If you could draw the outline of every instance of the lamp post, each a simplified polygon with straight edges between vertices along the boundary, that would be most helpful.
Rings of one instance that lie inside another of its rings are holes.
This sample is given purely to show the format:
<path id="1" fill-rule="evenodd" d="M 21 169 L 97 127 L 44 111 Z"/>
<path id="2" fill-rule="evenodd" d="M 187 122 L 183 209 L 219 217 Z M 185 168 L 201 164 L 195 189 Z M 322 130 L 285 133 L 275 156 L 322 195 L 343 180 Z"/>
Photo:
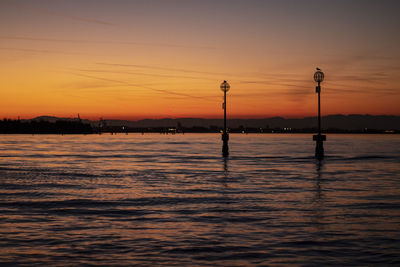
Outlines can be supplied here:
<path id="1" fill-rule="evenodd" d="M 324 154 L 323 141 L 326 141 L 326 135 L 321 135 L 321 122 L 320 101 L 320 95 L 321 89 L 320 84 L 324 79 L 324 74 L 318 67 L 317 70 L 314 75 L 314 79 L 318 84 L 316 87 L 316 91 L 318 94 L 318 135 L 313 135 L 313 140 L 316 141 L 316 145 L 315 156 L 318 160 L 322 160 L 324 158 Z"/>
<path id="2" fill-rule="evenodd" d="M 223 145 L 222 149 L 223 157 L 227 157 L 229 154 L 229 149 L 228 145 L 229 135 L 227 132 L 226 121 L 226 93 L 229 91 L 230 87 L 230 86 L 225 79 L 223 83 L 221 83 L 220 88 L 224 93 L 224 100 L 223 104 L 224 114 L 224 126 L 222 136 Z"/>

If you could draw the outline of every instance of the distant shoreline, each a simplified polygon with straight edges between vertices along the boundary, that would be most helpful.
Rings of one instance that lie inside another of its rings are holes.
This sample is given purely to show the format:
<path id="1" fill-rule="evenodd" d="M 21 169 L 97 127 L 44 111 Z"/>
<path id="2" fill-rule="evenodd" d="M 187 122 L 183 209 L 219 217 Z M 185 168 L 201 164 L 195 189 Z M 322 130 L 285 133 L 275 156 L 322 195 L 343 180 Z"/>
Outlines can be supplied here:
<path id="1" fill-rule="evenodd" d="M 144 132 L 140 132 L 137 131 L 133 132 L 113 132 L 91 133 L 0 133 L 1 136 L 8 135 L 66 135 L 126 135 L 133 134 L 142 135 L 149 134 L 172 135 L 198 134 L 222 134 L 219 132 L 189 132 L 191 131 L 181 133 L 163 132 L 150 131 Z M 372 134 L 381 135 L 396 135 L 400 134 L 400 131 L 390 132 L 331 132 L 327 132 L 325 131 L 321 134 L 327 134 L 352 135 L 356 134 L 361 135 L 374 135 Z M 264 135 L 283 134 L 281 135 L 290 134 L 311 134 L 309 135 L 318 134 L 315 132 L 243 132 L 245 133 L 239 132 L 229 132 L 229 134 L 240 135 L 251 135 L 258 134 Z"/>
<path id="2" fill-rule="evenodd" d="M 111 120 L 106 120 L 92 121 L 78 117 L 76 118 L 61 118 L 46 116 L 43 116 L 27 120 L 23 119 L 19 120 L 7 119 L 0 120 L 0 134 L 87 134 L 110 133 L 169 133 L 173 134 L 184 133 L 217 133 L 222 131 L 223 127 L 223 119 L 217 119 L 186 118 L 174 119 L 149 119 L 137 121 Z M 322 130 L 324 133 L 359 134 L 395 134 L 400 132 L 400 116 L 383 115 L 379 116 L 354 114 L 350 115 L 330 115 L 322 117 Z M 313 134 L 318 132 L 316 117 L 308 117 L 300 119 L 287 119 L 280 117 L 274 117 L 263 119 L 227 119 L 227 129 L 231 133 L 304 133 Z"/>

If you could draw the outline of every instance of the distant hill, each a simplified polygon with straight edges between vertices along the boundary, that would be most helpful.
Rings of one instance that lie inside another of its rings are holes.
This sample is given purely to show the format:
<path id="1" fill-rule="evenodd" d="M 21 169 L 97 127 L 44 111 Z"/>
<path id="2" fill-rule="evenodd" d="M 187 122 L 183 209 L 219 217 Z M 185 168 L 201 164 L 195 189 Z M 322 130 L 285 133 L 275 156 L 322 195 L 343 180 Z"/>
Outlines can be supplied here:
<path id="1" fill-rule="evenodd" d="M 385 130 L 400 130 L 400 116 L 382 115 L 377 116 L 373 115 L 362 115 L 358 114 L 344 115 L 339 114 L 337 115 L 330 115 L 322 117 L 322 125 L 323 129 L 336 129 L 353 131 L 357 131 L 366 129 Z M 119 120 L 105 120 L 102 122 L 109 126 L 117 127 L 122 126 L 133 128 L 161 128 L 171 127 L 190 128 L 194 127 L 215 128 L 220 128 L 224 125 L 222 119 L 183 118 L 174 119 L 168 118 L 163 119 L 147 119 L 135 121 Z M 296 119 L 288 119 L 281 117 L 272 117 L 261 119 L 228 119 L 227 123 L 229 128 L 272 128 L 312 129 L 317 127 L 317 117 L 308 117 Z M 76 119 L 60 118 L 48 116 L 42 116 L 30 120 L 39 121 L 49 121 L 54 122 L 58 120 L 78 120 Z M 101 123 L 98 121 L 81 120 L 85 123 L 89 123 L 95 128 Z"/>
<path id="2" fill-rule="evenodd" d="M 25 122 L 34 121 L 38 122 L 43 121 L 49 122 L 53 123 L 57 121 L 79 121 L 79 120 L 84 123 L 93 123 L 92 121 L 85 119 L 80 120 L 79 118 L 69 118 L 50 116 L 41 116 L 30 119 L 22 119 L 21 122 Z"/>

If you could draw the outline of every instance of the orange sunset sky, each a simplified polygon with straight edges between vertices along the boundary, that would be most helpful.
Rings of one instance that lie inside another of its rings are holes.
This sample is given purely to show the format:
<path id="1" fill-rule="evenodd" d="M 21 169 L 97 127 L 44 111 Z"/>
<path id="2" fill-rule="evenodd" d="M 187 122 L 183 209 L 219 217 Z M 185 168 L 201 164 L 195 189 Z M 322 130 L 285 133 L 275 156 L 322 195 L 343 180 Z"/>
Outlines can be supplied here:
<path id="1" fill-rule="evenodd" d="M 222 93 L 218 87 L 225 79 L 232 85 L 228 95 L 228 118 L 259 118 L 275 116 L 294 117 L 315 116 L 317 106 L 317 98 L 313 76 L 316 67 L 320 67 L 325 74 L 325 80 L 322 84 L 322 114 L 381 114 L 400 115 L 400 1 L 313 1 L 197 0 L 146 0 L 140 1 L 72 0 L 24 1 L 2 0 L 0 4 L 0 118 L 30 118 L 42 115 L 74 117 L 79 113 L 82 118 L 96 119 L 100 117 L 126 119 L 193 117 L 217 118 L 222 116 Z"/>

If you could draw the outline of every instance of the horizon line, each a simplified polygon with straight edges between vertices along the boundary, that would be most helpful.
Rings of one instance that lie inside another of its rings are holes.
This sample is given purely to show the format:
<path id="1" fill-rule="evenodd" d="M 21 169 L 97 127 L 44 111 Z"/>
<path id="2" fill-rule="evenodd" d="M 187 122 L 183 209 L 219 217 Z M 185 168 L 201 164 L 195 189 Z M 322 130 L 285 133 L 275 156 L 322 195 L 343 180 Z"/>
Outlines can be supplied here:
<path id="1" fill-rule="evenodd" d="M 116 117 L 100 116 L 96 116 L 98 118 L 94 118 L 95 116 L 82 116 L 77 113 L 77 115 L 69 117 L 64 116 L 50 115 L 42 115 L 31 117 L 30 118 L 17 116 L 5 117 L 1 118 L 0 120 L 7 119 L 33 120 L 39 118 L 46 117 L 58 119 L 77 119 L 93 121 L 108 120 L 113 120 L 128 121 L 135 122 L 145 120 L 164 120 L 168 119 L 172 120 L 187 119 L 215 120 L 223 120 L 223 117 L 194 117 L 190 116 L 180 117 L 156 117 L 130 118 Z M 258 120 L 275 118 L 292 119 L 298 119 L 315 118 L 319 115 L 298 116 L 294 117 L 290 116 L 278 115 L 272 115 L 274 116 L 244 117 L 237 117 L 227 118 L 227 120 Z M 361 116 L 389 116 L 400 117 L 400 115 L 390 114 L 382 114 L 360 113 L 350 113 L 346 114 L 338 113 L 333 114 L 321 115 L 322 118 L 332 116 L 352 116 L 356 115 Z"/>

